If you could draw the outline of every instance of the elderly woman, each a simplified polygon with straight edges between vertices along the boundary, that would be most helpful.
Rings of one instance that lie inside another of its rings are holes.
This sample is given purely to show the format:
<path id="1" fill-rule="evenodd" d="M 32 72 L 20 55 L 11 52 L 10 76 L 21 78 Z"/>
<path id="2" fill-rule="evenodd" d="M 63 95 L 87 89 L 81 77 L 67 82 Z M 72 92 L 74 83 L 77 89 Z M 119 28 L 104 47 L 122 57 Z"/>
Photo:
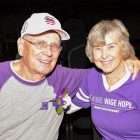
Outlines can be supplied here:
<path id="1" fill-rule="evenodd" d="M 87 108 L 91 106 L 91 113 L 92 119 L 97 129 L 103 137 L 102 140 L 140 140 L 140 73 L 135 80 L 132 80 L 130 71 L 124 62 L 126 59 L 135 56 L 134 50 L 132 46 L 129 41 L 129 34 L 127 30 L 121 21 L 114 19 L 116 20 L 105 20 L 101 21 L 94 26 L 90 31 L 88 37 L 86 48 L 86 53 L 90 61 L 96 65 L 97 69 L 94 68 L 90 69 L 85 78 L 80 86 L 78 91 L 72 101 L 74 106 L 70 107 L 81 108 L 79 107 Z"/>

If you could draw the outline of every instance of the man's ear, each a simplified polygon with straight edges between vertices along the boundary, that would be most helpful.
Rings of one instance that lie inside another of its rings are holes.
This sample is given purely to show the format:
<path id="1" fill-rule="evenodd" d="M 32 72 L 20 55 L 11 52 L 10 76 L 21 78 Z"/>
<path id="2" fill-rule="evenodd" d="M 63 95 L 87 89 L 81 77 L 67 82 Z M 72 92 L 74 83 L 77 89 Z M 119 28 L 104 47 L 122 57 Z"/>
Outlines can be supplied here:
<path id="1" fill-rule="evenodd" d="M 23 56 L 24 43 L 23 39 L 22 38 L 18 38 L 17 43 L 18 48 L 18 52 L 20 56 Z"/>

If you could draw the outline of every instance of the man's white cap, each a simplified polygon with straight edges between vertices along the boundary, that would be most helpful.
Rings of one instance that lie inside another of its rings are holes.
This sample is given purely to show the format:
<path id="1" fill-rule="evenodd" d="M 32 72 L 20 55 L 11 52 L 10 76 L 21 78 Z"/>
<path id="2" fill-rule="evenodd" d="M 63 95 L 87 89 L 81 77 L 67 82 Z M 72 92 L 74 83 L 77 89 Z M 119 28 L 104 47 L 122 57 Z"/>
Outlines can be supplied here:
<path id="1" fill-rule="evenodd" d="M 55 18 L 55 17 L 48 13 L 35 13 L 33 14 L 25 21 L 21 30 L 21 37 L 22 37 L 27 34 L 34 35 L 40 34 L 51 30 L 56 31 L 60 36 L 62 41 L 63 40 L 68 40 L 70 39 L 70 35 L 65 31 L 62 28 L 60 23 L 58 19 Z"/>

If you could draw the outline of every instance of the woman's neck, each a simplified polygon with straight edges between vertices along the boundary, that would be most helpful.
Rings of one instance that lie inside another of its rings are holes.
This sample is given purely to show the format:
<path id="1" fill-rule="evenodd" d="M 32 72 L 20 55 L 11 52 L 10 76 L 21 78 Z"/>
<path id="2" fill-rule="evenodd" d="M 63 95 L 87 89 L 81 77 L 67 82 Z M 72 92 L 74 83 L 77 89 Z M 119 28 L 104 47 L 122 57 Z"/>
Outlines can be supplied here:
<path id="1" fill-rule="evenodd" d="M 105 74 L 106 79 L 109 86 L 110 87 L 117 83 L 119 81 L 124 77 L 126 71 L 125 64 L 123 63 L 121 63 L 115 70 L 110 73 Z"/>

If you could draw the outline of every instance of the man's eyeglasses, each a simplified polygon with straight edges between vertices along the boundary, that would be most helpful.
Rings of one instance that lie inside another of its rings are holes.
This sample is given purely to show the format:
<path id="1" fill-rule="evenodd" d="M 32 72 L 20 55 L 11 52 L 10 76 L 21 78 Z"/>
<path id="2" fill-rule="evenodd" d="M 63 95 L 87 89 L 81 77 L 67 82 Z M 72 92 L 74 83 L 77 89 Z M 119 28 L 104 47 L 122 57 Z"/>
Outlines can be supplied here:
<path id="1" fill-rule="evenodd" d="M 36 47 L 37 49 L 42 50 L 46 49 L 46 48 L 50 47 L 52 51 L 56 51 L 60 50 L 61 46 L 59 44 L 53 43 L 49 45 L 44 41 L 34 42 L 31 41 L 27 39 L 23 38 L 21 38 L 30 44 Z"/>

